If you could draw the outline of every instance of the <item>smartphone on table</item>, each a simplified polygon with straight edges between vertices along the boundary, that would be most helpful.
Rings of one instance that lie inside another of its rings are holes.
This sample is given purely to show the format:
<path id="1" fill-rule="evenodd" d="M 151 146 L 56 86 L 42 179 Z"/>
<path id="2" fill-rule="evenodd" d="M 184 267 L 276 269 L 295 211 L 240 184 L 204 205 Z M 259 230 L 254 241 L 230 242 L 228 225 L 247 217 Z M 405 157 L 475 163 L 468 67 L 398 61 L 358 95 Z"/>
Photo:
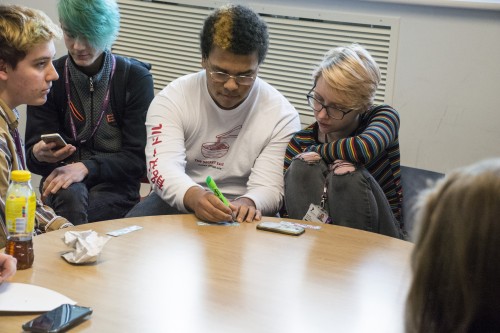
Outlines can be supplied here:
<path id="1" fill-rule="evenodd" d="M 279 222 L 270 222 L 264 221 L 266 222 L 260 222 L 257 226 L 256 228 L 260 230 L 275 232 L 284 234 L 297 236 L 303 234 L 305 231 L 305 229 L 299 226 L 296 226 L 283 223 Z"/>
<path id="2" fill-rule="evenodd" d="M 92 308 L 68 304 L 64 304 L 56 308 L 45 313 L 22 325 L 23 330 L 30 332 L 51 333 L 56 333 L 61 332 L 81 322 L 88 316 L 92 314 Z"/>
<path id="3" fill-rule="evenodd" d="M 55 149 L 59 149 L 64 147 L 67 144 L 63 138 L 57 133 L 52 133 L 50 134 L 45 134 L 41 135 L 41 139 L 46 143 L 56 142 L 56 146 Z"/>

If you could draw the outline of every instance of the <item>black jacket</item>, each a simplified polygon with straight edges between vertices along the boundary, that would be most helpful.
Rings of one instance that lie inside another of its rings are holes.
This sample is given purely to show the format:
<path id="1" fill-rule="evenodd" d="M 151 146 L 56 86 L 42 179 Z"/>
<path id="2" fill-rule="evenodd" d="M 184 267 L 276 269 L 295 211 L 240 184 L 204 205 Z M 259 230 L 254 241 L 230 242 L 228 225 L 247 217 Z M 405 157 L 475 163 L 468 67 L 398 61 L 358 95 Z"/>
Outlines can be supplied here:
<path id="1" fill-rule="evenodd" d="M 139 196 L 140 179 L 145 173 L 145 155 L 146 133 L 145 122 L 147 110 L 154 96 L 153 80 L 148 65 L 133 59 L 115 55 L 116 59 L 116 68 L 112 80 L 110 92 L 110 106 L 106 115 L 112 114 L 121 133 L 121 150 L 112 152 L 101 149 L 92 149 L 92 157 L 80 160 L 90 171 L 84 181 L 89 187 L 104 182 L 116 183 L 118 191 L 126 191 L 135 197 Z M 68 120 L 67 99 L 64 78 L 64 66 L 67 56 L 64 56 L 54 61 L 54 66 L 59 75 L 59 80 L 55 81 L 45 104 L 41 106 L 27 106 L 26 145 L 27 167 L 33 172 L 45 177 L 64 162 L 52 164 L 38 161 L 34 156 L 32 150 L 34 145 L 40 141 L 41 134 L 58 133 L 69 143 L 78 146 L 73 139 L 71 126 Z M 90 147 L 96 138 L 103 134 L 100 126 L 96 133 L 87 143 Z M 75 162 L 75 155 L 70 159 Z M 77 147 L 82 150 L 86 147 Z"/>

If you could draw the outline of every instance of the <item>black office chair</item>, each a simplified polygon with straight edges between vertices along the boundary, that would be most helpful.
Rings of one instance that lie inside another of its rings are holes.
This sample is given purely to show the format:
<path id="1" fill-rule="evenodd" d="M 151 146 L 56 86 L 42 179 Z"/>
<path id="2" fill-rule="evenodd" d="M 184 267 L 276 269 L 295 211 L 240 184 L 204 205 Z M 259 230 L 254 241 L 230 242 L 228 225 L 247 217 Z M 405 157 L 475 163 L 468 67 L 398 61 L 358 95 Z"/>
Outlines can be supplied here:
<path id="1" fill-rule="evenodd" d="M 416 168 L 405 166 L 401 166 L 401 182 L 403 189 L 403 200 L 402 207 L 403 221 L 410 240 L 413 240 L 413 235 L 416 213 L 415 205 L 419 195 L 422 191 L 434 185 L 436 181 L 446 176 L 442 173 Z"/>

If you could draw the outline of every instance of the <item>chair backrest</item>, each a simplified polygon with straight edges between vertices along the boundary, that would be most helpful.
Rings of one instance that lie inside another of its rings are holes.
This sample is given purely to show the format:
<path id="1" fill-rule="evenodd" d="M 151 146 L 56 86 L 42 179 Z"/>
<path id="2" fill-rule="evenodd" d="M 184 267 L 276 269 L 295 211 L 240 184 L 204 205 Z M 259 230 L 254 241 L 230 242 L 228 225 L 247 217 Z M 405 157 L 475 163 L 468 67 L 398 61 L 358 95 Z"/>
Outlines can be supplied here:
<path id="1" fill-rule="evenodd" d="M 446 176 L 442 173 L 421 169 L 405 166 L 401 166 L 401 182 L 403 190 L 403 200 L 402 207 L 403 221 L 406 230 L 411 240 L 412 240 L 416 212 L 415 207 L 419 194 L 424 190 L 434 185 L 436 181 Z"/>

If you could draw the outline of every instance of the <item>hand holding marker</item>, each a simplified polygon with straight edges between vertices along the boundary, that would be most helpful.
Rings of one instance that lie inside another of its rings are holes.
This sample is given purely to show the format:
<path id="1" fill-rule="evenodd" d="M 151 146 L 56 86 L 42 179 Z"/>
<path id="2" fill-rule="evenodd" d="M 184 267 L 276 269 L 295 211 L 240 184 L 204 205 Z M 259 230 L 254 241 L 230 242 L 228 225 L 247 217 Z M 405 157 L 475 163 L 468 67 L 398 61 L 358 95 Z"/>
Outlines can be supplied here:
<path id="1" fill-rule="evenodd" d="M 209 188 L 224 204 L 224 205 L 229 206 L 229 202 L 227 200 L 217 187 L 217 186 L 211 176 L 208 176 L 206 179 L 206 183 Z"/>

